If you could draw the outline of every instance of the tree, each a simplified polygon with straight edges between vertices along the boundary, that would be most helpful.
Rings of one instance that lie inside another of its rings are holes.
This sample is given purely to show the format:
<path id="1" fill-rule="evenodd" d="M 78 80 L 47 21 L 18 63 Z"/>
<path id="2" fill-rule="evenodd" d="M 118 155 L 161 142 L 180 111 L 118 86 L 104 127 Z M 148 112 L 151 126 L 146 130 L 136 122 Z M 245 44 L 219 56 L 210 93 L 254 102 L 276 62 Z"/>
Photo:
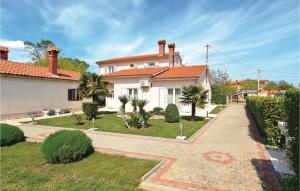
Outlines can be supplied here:
<path id="1" fill-rule="evenodd" d="M 256 90 L 258 89 L 257 82 L 258 81 L 254 80 L 246 79 L 245 81 L 244 79 L 241 83 L 241 85 L 240 85 L 242 90 Z"/>
<path id="2" fill-rule="evenodd" d="M 212 86 L 213 85 L 217 87 L 223 86 L 222 85 L 230 82 L 229 75 L 227 72 L 228 71 L 224 71 L 217 69 L 219 70 L 211 70 L 210 73 L 210 78 L 212 82 Z"/>
<path id="3" fill-rule="evenodd" d="M 295 87 L 291 84 L 283 80 L 280 80 L 278 83 L 278 89 L 285 90 L 290 89 Z"/>
<path id="4" fill-rule="evenodd" d="M 28 41 L 26 41 L 24 42 L 25 48 L 26 49 L 30 51 L 31 60 L 34 62 L 38 62 L 41 63 L 46 64 L 45 60 L 47 59 L 47 54 L 46 50 L 49 45 L 55 46 L 55 43 L 49 40 L 47 40 L 41 39 L 40 41 L 35 43 Z"/>
<path id="5" fill-rule="evenodd" d="M 88 73 L 83 74 L 80 78 L 79 85 L 79 91 L 81 96 L 87 98 L 92 98 L 94 103 L 95 102 L 97 101 L 99 96 L 109 96 L 108 86 L 111 84 L 107 81 L 105 79 L 102 75 L 98 76 L 97 74 L 88 72 Z"/>
<path id="6" fill-rule="evenodd" d="M 118 97 L 120 102 L 122 103 L 122 106 L 121 107 L 122 113 L 125 113 L 126 105 L 129 101 L 128 97 L 125 95 L 121 96 Z"/>
<path id="7" fill-rule="evenodd" d="M 277 83 L 273 81 L 269 81 L 268 83 L 264 88 L 264 89 L 269 90 L 273 90 L 278 89 L 278 84 Z"/>
<path id="8" fill-rule="evenodd" d="M 191 85 L 187 86 L 183 86 L 182 91 L 181 103 L 186 104 L 191 104 L 192 113 L 191 114 L 191 119 L 195 121 L 195 117 L 196 107 L 203 108 L 205 108 L 205 102 L 206 104 L 208 90 L 206 90 L 200 85 L 198 86 L 194 85 Z"/>
<path id="9" fill-rule="evenodd" d="M 49 40 L 46 40 L 42 39 L 38 42 L 34 43 L 29 41 L 24 41 L 25 49 L 29 50 L 31 59 L 33 63 L 33 64 L 46 67 L 48 64 L 48 59 L 47 52 L 46 50 L 49 45 L 55 46 L 55 43 Z M 59 57 L 58 60 L 58 68 L 67 70 L 76 71 L 82 73 L 86 72 L 89 66 L 86 62 L 78 59 L 77 58 Z"/>

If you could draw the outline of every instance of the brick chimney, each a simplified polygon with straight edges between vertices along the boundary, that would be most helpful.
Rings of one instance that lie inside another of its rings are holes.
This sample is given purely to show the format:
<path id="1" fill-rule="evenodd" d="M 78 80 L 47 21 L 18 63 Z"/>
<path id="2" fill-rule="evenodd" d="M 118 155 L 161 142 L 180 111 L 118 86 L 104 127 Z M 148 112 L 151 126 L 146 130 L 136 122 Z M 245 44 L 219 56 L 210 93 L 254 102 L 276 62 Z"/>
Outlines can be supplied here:
<path id="1" fill-rule="evenodd" d="M 7 47 L 1 46 L 0 47 L 0 59 L 7 60 L 8 60 L 8 55 L 9 49 Z"/>
<path id="2" fill-rule="evenodd" d="M 175 53 L 174 55 L 175 51 L 175 43 L 170 43 L 172 44 L 168 44 L 169 52 L 169 65 L 174 67 L 174 59 Z"/>
<path id="3" fill-rule="evenodd" d="M 55 47 L 50 45 L 47 49 L 48 55 L 48 69 L 49 73 L 54 74 L 52 75 L 57 75 L 58 59 L 58 53 L 60 52 L 59 48 Z"/>
<path id="4" fill-rule="evenodd" d="M 161 56 L 165 55 L 165 48 L 166 40 L 160 40 L 158 41 L 159 49 L 159 55 Z"/>

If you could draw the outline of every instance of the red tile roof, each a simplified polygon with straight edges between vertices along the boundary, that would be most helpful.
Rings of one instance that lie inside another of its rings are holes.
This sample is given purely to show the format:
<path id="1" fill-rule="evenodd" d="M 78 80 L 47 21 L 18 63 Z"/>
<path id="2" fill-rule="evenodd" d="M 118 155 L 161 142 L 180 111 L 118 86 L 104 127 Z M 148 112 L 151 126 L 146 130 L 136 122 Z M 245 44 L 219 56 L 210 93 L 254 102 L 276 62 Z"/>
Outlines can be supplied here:
<path id="1" fill-rule="evenodd" d="M 169 53 L 165 53 L 165 55 L 161 56 L 158 54 L 150 54 L 144 55 L 132 56 L 124 57 L 114 58 L 106 60 L 95 62 L 100 65 L 101 64 L 107 64 L 118 63 L 125 62 L 140 61 L 151 60 L 164 59 L 168 59 L 169 57 Z"/>
<path id="2" fill-rule="evenodd" d="M 275 90 L 258 90 L 259 93 L 284 93 L 287 91 L 285 90 L 281 90 L 277 89 Z"/>
<path id="3" fill-rule="evenodd" d="M 168 79 L 187 78 L 199 78 L 208 68 L 208 66 L 206 65 L 196 65 L 194 66 L 185 66 L 175 67 L 171 67 L 167 70 L 155 76 L 154 79 Z"/>
<path id="4" fill-rule="evenodd" d="M 169 69 L 166 67 L 157 67 L 153 68 L 149 68 L 131 69 L 117 71 L 109 74 L 103 75 L 106 77 L 126 77 L 143 76 L 153 76 L 163 71 Z"/>
<path id="5" fill-rule="evenodd" d="M 54 79 L 78 81 L 80 77 L 80 73 L 78 72 L 64 70 L 58 69 L 58 75 L 53 75 L 48 72 L 48 68 L 45 67 L 22 63 L 9 61 L 1 59 L 0 60 L 0 74 L 5 74 L 21 76 L 35 77 L 44 78 Z"/>
<path id="6" fill-rule="evenodd" d="M 195 66 L 190 66 L 170 67 L 160 67 L 150 68 L 132 69 L 122 70 L 108 74 L 104 75 L 106 77 L 126 77 L 147 76 L 153 76 L 154 79 L 167 79 L 188 78 L 199 78 L 206 70 L 208 68 L 207 65 L 199 65 Z"/>

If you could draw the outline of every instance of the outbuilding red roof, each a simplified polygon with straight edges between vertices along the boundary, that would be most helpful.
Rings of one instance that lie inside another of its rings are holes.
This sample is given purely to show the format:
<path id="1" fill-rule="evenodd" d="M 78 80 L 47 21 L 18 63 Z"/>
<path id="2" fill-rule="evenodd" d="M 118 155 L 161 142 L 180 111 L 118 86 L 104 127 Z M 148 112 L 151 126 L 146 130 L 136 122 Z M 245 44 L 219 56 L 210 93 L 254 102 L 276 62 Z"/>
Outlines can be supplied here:
<path id="1" fill-rule="evenodd" d="M 164 55 L 154 54 L 150 54 L 134 56 L 122 57 L 114 58 L 106 60 L 95 62 L 98 64 L 105 64 L 120 63 L 125 62 L 142 61 L 151 60 L 164 59 L 168 59 L 169 57 L 169 53 L 165 53 Z"/>
<path id="2" fill-rule="evenodd" d="M 122 70 L 108 74 L 104 75 L 106 77 L 130 77 L 147 76 L 145 75 L 151 76 L 155 79 L 167 79 L 188 78 L 198 78 L 208 69 L 207 65 L 198 65 L 194 66 L 190 66 L 170 67 L 160 67 L 150 68 L 132 69 Z"/>
<path id="3" fill-rule="evenodd" d="M 197 65 L 193 66 L 185 66 L 175 67 L 171 67 L 167 70 L 155 76 L 154 79 L 168 79 L 187 78 L 198 78 L 208 69 L 207 65 Z"/>
<path id="4" fill-rule="evenodd" d="M 1 59 L 0 60 L 0 74 L 4 74 L 22 76 L 34 77 L 45 78 L 53 79 L 68 80 L 78 81 L 80 77 L 80 73 L 78 72 L 63 70 L 62 69 L 58 69 L 58 74 L 56 75 L 49 73 L 48 68 L 31 64 L 27 64 L 18 62 L 14 62 Z"/>
<path id="5" fill-rule="evenodd" d="M 148 68 L 132 69 L 122 70 L 111 73 L 104 75 L 106 77 L 127 77 L 144 76 L 153 76 L 168 69 L 168 67 L 157 67 L 153 68 Z"/>

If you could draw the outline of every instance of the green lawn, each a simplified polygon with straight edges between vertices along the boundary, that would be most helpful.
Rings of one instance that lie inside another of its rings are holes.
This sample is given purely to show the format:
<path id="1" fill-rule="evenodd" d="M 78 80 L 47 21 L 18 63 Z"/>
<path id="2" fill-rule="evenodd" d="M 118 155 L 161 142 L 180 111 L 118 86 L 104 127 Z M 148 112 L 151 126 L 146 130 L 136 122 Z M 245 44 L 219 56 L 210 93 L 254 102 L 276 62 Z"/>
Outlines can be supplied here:
<path id="1" fill-rule="evenodd" d="M 214 108 L 210 113 L 211 114 L 217 114 L 222 111 L 222 110 L 226 108 L 226 106 L 218 106 Z"/>
<path id="2" fill-rule="evenodd" d="M 106 191 L 110 190 L 114 191 L 133 190 L 139 190 L 138 187 L 141 177 L 158 163 L 157 161 L 134 159 L 121 156 L 104 154 L 96 152 L 85 159 L 74 163 L 64 164 L 48 164 L 41 154 L 41 144 L 23 142 L 7 147 L 1 147 L 1 190 L 84 190 L 99 190 Z"/>
<path id="3" fill-rule="evenodd" d="M 121 118 L 117 117 L 116 113 L 104 113 L 99 116 L 95 121 L 95 127 L 101 131 L 131 134 L 139 135 L 160 137 L 171 138 L 175 138 L 179 133 L 179 127 L 181 123 L 184 129 L 183 134 L 188 138 L 204 125 L 208 120 L 203 119 L 199 119 L 196 121 L 190 121 L 189 117 L 181 118 L 179 123 L 169 123 L 162 119 L 153 119 L 149 121 L 149 128 L 133 129 L 129 129 L 125 127 L 123 120 Z M 75 124 L 75 120 L 73 116 L 67 116 L 65 117 L 61 117 L 53 118 L 38 120 L 36 124 L 42 125 L 62 127 L 81 129 L 87 129 L 92 127 L 92 121 L 83 120 L 84 124 L 80 125 Z"/>

